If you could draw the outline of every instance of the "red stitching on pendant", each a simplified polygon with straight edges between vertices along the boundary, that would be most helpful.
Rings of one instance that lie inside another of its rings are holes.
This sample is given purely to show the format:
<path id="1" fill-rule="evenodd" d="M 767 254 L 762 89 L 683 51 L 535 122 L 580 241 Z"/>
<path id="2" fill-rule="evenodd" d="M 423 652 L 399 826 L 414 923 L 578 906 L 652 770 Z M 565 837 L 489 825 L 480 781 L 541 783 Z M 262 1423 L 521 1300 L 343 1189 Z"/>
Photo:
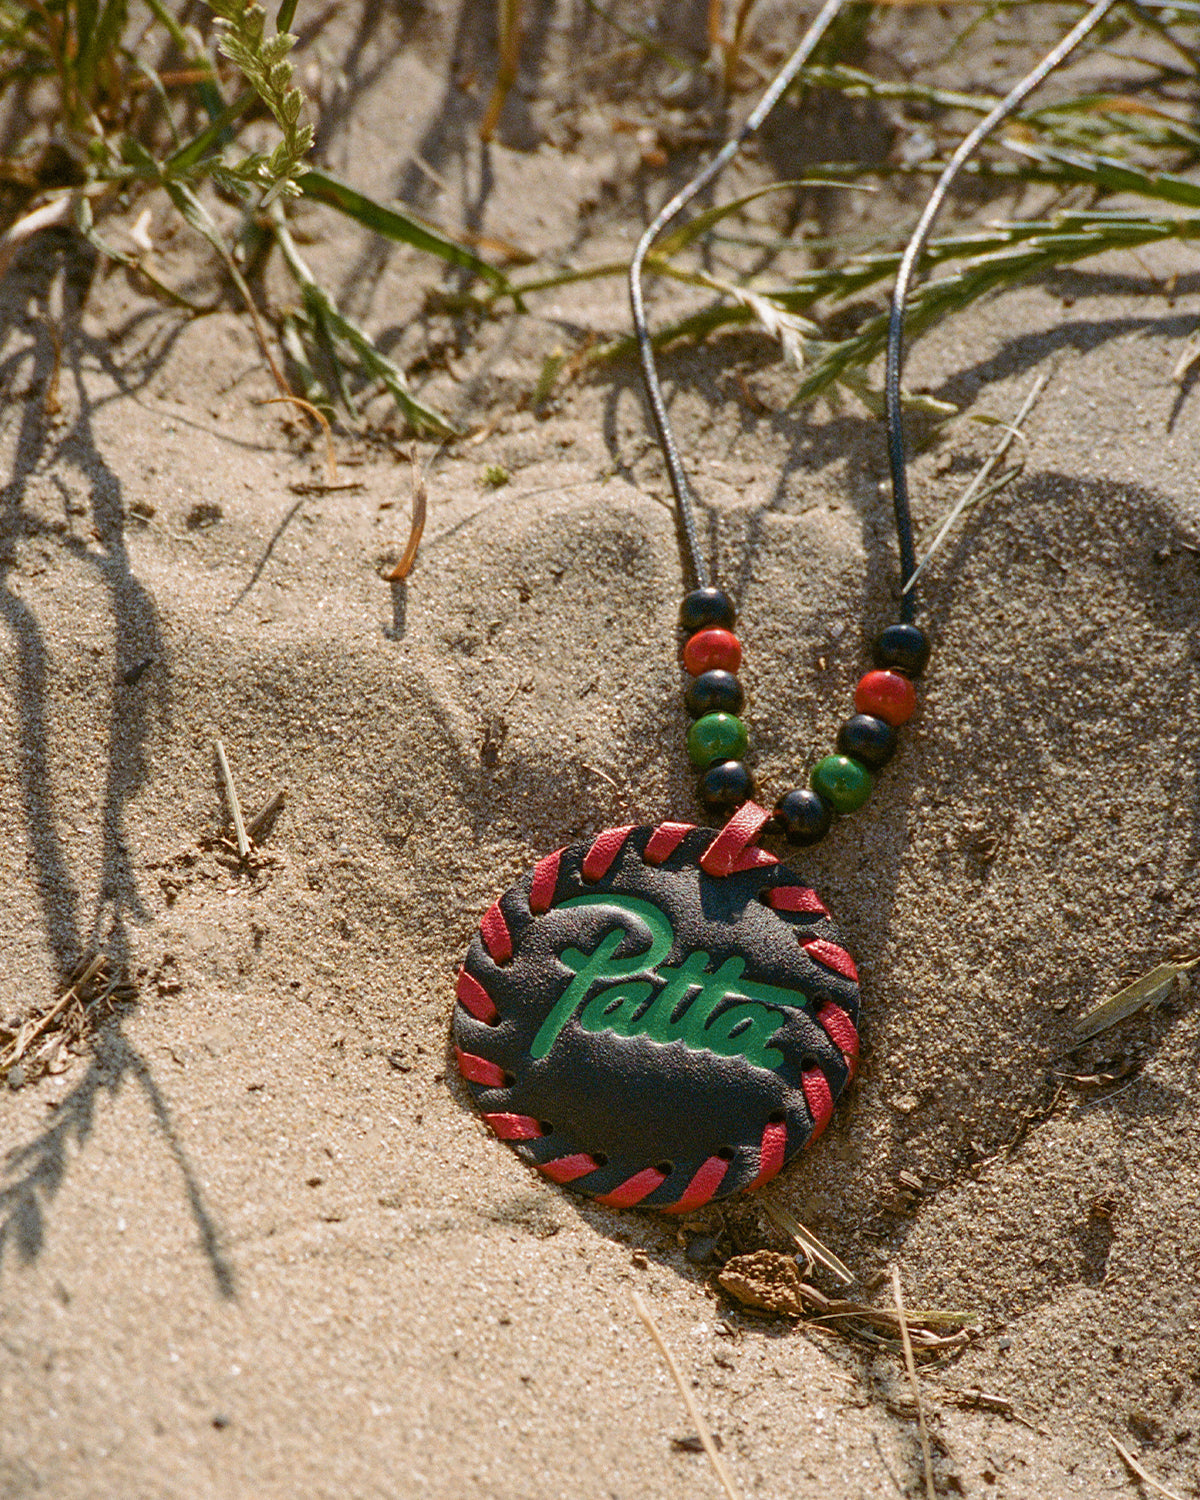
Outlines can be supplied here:
<path id="1" fill-rule="evenodd" d="M 499 1020 L 499 1014 L 495 1005 L 490 996 L 480 983 L 463 968 L 460 968 L 457 987 L 457 999 L 476 1019 L 491 1025 Z"/>
<path id="2" fill-rule="evenodd" d="M 826 1002 L 817 1013 L 816 1018 L 842 1054 L 851 1078 L 856 1074 L 859 1058 L 859 1038 L 857 1030 L 848 1014 L 832 1002 Z"/>
<path id="3" fill-rule="evenodd" d="M 597 1170 L 597 1164 L 590 1154 L 579 1153 L 538 1164 L 538 1169 L 556 1183 L 567 1184 Z"/>
<path id="4" fill-rule="evenodd" d="M 477 1055 L 465 1052 L 456 1045 L 455 1050 L 460 1072 L 465 1079 L 484 1085 L 501 1088 L 506 1082 L 506 1075 L 503 1069 L 486 1059 Z"/>
<path id="5" fill-rule="evenodd" d="M 557 883 L 561 856 L 564 851 L 560 848 L 542 859 L 535 867 L 529 897 L 529 907 L 532 914 L 539 915 L 548 911 L 552 903 Z"/>
<path id="6" fill-rule="evenodd" d="M 802 945 L 810 956 L 827 967 L 856 982 L 858 978 L 856 966 L 850 954 L 838 946 L 824 939 L 814 938 L 801 941 Z"/>
<path id="7" fill-rule="evenodd" d="M 633 1207 L 655 1191 L 666 1179 L 665 1175 L 653 1168 L 647 1168 L 628 1179 L 611 1192 L 597 1197 L 596 1202 L 615 1207 Z"/>
<path id="8" fill-rule="evenodd" d="M 695 826 L 687 823 L 664 822 L 657 827 L 647 845 L 643 857 L 646 864 L 657 865 L 665 861 L 683 839 Z"/>
<path id="9" fill-rule="evenodd" d="M 730 1162 L 719 1156 L 712 1156 L 702 1164 L 679 1199 L 664 1210 L 669 1213 L 678 1214 L 703 1206 L 711 1201 L 728 1171 Z"/>
<path id="10" fill-rule="evenodd" d="M 802 1070 L 801 1079 L 802 1087 L 808 1107 L 813 1119 L 813 1129 L 810 1139 L 810 1143 L 818 1138 L 830 1119 L 833 1109 L 833 1099 L 829 1084 L 821 1070 L 817 1068 Z"/>
<path id="11" fill-rule="evenodd" d="M 828 917 L 829 912 L 815 892 L 809 888 L 801 886 L 776 886 L 766 892 L 763 899 L 768 906 L 778 911 L 805 913 Z"/>
<path id="12" fill-rule="evenodd" d="M 540 1123 L 535 1119 L 528 1116 L 508 1113 L 485 1113 L 481 1116 L 500 1140 L 524 1140 L 541 1138 L 543 1133 Z"/>
<path id="13" fill-rule="evenodd" d="M 593 842 L 582 864 L 581 872 L 584 879 L 590 881 L 599 880 L 606 874 L 630 835 L 634 831 L 635 824 L 622 827 L 609 829 L 600 833 Z"/>
<path id="14" fill-rule="evenodd" d="M 767 1123 L 764 1129 L 760 1151 L 760 1166 L 758 1175 L 745 1191 L 753 1191 L 772 1179 L 779 1173 L 784 1164 L 787 1136 L 787 1125 L 782 1122 Z"/>
<path id="15" fill-rule="evenodd" d="M 700 867 L 710 875 L 719 877 L 779 863 L 776 857 L 757 847 L 754 843 L 773 814 L 752 802 L 746 802 L 732 816 L 700 858 Z"/>
<path id="16" fill-rule="evenodd" d="M 513 951 L 511 935 L 497 901 L 488 909 L 480 923 L 480 932 L 489 953 L 495 963 L 500 964 L 506 963 L 511 959 Z"/>

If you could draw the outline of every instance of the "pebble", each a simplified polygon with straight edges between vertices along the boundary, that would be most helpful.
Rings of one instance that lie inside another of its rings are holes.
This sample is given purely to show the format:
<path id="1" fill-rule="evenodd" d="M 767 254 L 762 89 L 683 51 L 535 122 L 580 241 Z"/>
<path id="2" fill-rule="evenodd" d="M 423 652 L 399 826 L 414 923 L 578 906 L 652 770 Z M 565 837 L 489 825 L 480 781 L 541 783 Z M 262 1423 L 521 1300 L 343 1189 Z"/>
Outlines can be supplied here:
<path id="1" fill-rule="evenodd" d="M 694 1235 L 689 1241 L 686 1247 L 686 1258 L 690 1263 L 698 1265 L 707 1265 L 713 1260 L 718 1242 L 718 1236 L 709 1234 Z"/>
<path id="2" fill-rule="evenodd" d="M 21 1088 L 26 1083 L 27 1075 L 25 1067 L 18 1063 L 10 1069 L 7 1075 L 7 1080 L 9 1088 L 15 1091 Z"/>

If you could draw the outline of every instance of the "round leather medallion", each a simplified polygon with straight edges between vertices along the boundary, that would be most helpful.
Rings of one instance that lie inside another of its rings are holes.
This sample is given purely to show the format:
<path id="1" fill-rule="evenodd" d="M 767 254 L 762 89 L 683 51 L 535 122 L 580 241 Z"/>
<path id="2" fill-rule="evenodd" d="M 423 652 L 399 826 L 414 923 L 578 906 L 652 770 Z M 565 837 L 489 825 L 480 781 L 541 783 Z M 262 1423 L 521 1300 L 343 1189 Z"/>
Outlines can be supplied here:
<path id="1" fill-rule="evenodd" d="M 460 1068 L 489 1127 L 550 1179 L 611 1204 L 683 1211 L 764 1183 L 822 1131 L 857 1062 L 859 1001 L 856 969 L 820 899 L 771 854 L 712 829 L 672 823 L 613 829 L 547 856 L 486 913 L 460 973 L 453 1029 Z"/>

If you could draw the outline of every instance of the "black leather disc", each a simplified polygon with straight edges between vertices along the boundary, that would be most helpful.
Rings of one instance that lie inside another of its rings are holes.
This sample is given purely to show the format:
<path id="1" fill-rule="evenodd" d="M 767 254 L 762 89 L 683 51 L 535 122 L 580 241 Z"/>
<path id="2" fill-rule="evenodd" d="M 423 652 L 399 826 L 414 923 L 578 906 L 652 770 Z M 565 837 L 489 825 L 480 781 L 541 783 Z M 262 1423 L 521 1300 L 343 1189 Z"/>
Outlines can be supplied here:
<path id="1" fill-rule="evenodd" d="M 859 1001 L 856 970 L 822 904 L 794 873 L 761 850 L 751 850 L 729 874 L 710 874 L 717 830 L 666 824 L 611 830 L 549 856 L 490 909 L 470 946 L 460 976 L 453 1028 L 460 1069 L 491 1129 L 552 1180 L 615 1205 L 685 1210 L 763 1183 L 820 1132 L 856 1066 Z"/>

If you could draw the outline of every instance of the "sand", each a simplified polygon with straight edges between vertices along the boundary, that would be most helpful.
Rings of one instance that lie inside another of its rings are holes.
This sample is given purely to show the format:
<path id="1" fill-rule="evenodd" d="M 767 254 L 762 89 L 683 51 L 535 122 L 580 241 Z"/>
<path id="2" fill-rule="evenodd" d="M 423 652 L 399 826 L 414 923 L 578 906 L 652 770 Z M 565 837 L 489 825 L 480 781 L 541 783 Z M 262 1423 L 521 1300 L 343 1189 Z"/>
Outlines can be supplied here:
<path id="1" fill-rule="evenodd" d="M 202 251 L 158 204 L 150 228 L 163 274 L 220 310 L 189 320 L 58 232 L 35 241 L 0 284 L 0 461 L 4 469 L 0 657 L 0 946 L 6 1015 L 48 1005 L 81 955 L 102 949 L 138 993 L 52 1075 L 0 1095 L 0 1497 L 687 1497 L 720 1493 L 672 1382 L 631 1304 L 635 1288 L 652 1308 L 744 1496 L 798 1500 L 923 1493 L 916 1414 L 902 1361 L 825 1329 L 753 1317 L 719 1292 L 703 1250 L 783 1246 L 761 1206 L 712 1207 L 686 1223 L 596 1207 L 537 1178 L 480 1125 L 454 1069 L 448 1027 L 458 963 L 485 907 L 548 849 L 612 824 L 694 816 L 673 622 L 683 584 L 671 515 L 631 365 L 601 367 L 528 408 L 545 356 L 628 328 L 619 282 L 584 283 L 476 323 L 438 310 L 427 294 L 458 283 L 423 256 L 364 241 L 322 208 L 302 211 L 306 257 L 402 364 L 433 351 L 414 383 L 480 438 L 418 453 L 428 472 L 430 522 L 408 583 L 380 580 L 407 537 L 408 444 L 379 401 L 336 438 L 341 488 L 320 494 L 321 448 L 278 406 L 251 332 Z M 792 862 L 823 891 L 860 963 L 865 1014 L 863 1070 L 821 1142 L 762 1193 L 819 1233 L 882 1306 L 897 1265 L 909 1307 L 963 1308 L 974 1332 L 962 1353 L 921 1374 L 939 1494 L 1041 1498 L 1138 1494 L 1109 1433 L 1179 1495 L 1200 1495 L 1200 1019 L 1188 989 L 1072 1053 L 1074 1018 L 1159 962 L 1198 951 L 1200 402 L 1172 373 L 1200 309 L 1192 251 L 1165 245 L 993 296 L 915 345 L 908 380 L 962 409 L 914 461 L 914 509 L 926 539 L 995 441 L 1040 373 L 1048 379 L 1025 426 L 1022 475 L 962 523 L 928 574 L 923 614 L 936 644 L 919 711 L 868 808 Z M 561 262 L 619 257 L 698 148 L 640 167 L 639 125 L 670 145 L 695 118 L 589 9 L 537 7 L 520 84 L 486 159 L 474 134 L 495 62 L 490 8 L 347 8 L 301 56 L 321 97 L 320 161 L 360 185 Z M 705 547 L 741 607 L 750 718 L 765 795 L 778 796 L 835 737 L 875 631 L 894 617 L 895 568 L 880 426 L 853 398 L 790 410 L 795 377 L 766 338 L 748 333 L 668 356 L 672 413 L 703 503 Z M 284 809 L 248 869 L 232 855 L 212 744 L 222 737 L 248 812 L 285 787 Z M 907 68 L 938 52 L 936 13 L 882 20 L 867 63 Z M 1027 55 L 981 36 L 954 64 L 957 87 L 990 85 Z M 828 133 L 872 151 L 890 140 L 887 116 L 854 105 L 830 114 Z M 777 174 L 798 128 L 794 113 L 723 192 Z M 858 232 L 897 210 L 888 195 L 812 212 Z M 48 404 L 55 354 L 46 314 L 62 328 L 62 379 Z M 702 300 L 679 289 L 655 297 L 659 317 Z M 780 6 L 773 43 L 799 27 Z"/>

